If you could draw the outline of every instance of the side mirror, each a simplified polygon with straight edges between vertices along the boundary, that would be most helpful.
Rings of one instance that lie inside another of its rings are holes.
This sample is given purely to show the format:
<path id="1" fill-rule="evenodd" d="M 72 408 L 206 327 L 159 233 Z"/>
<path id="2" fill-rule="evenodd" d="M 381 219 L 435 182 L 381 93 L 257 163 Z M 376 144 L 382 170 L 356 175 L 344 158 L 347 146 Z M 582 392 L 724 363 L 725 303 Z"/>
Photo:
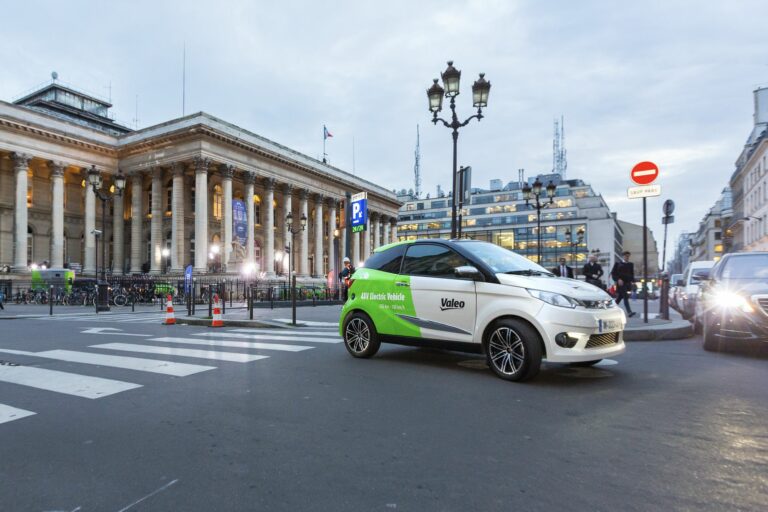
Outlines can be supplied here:
<path id="1" fill-rule="evenodd" d="M 675 283 L 675 285 L 673 286 L 680 287 L 684 286 L 684 280 L 682 279 L 678 279 Z"/>
<path id="2" fill-rule="evenodd" d="M 466 266 L 455 267 L 454 272 L 455 276 L 461 279 L 470 279 L 476 281 L 483 280 L 483 276 L 477 268 L 473 266 L 468 265 Z"/>

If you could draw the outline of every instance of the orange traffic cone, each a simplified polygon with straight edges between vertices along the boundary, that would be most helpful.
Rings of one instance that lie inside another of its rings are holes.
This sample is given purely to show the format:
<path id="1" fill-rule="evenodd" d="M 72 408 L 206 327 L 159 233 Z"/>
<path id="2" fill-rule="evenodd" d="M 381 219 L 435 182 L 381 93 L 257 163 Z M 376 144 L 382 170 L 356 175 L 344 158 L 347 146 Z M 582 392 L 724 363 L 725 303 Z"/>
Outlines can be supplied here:
<path id="1" fill-rule="evenodd" d="M 212 314 L 213 314 L 212 320 L 211 327 L 222 327 L 224 326 L 218 294 L 215 294 L 213 299 L 214 301 L 213 310 Z"/>
<path id="2" fill-rule="evenodd" d="M 166 315 L 164 325 L 175 325 L 175 318 L 173 305 L 172 300 L 172 296 L 168 293 L 166 300 Z"/>

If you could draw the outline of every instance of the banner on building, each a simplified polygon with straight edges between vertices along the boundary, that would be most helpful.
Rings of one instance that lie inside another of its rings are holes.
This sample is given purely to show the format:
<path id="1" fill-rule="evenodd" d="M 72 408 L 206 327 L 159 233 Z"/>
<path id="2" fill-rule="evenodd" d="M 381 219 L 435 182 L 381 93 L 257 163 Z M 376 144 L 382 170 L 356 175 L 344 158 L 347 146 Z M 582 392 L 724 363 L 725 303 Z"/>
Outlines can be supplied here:
<path id="1" fill-rule="evenodd" d="M 246 207 L 244 202 L 240 200 L 232 200 L 232 219 L 233 241 L 237 241 L 241 246 L 245 247 L 247 242 L 247 220 Z"/>

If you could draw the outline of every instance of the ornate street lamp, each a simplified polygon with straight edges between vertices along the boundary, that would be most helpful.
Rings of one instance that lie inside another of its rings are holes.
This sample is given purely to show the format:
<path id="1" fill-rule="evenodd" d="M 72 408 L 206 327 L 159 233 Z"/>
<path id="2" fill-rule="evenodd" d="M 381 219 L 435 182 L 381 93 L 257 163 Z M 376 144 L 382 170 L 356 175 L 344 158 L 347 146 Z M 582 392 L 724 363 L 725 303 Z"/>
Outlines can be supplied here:
<path id="1" fill-rule="evenodd" d="M 106 278 L 106 202 L 114 200 L 114 197 L 122 196 L 126 181 L 122 171 L 118 171 L 114 178 L 114 193 L 103 189 L 103 175 L 93 164 L 87 173 L 87 179 L 88 183 L 92 188 L 95 195 L 102 203 L 102 231 L 94 230 L 97 245 L 96 249 L 97 269 L 97 274 L 99 274 L 98 256 L 98 239 L 102 236 L 102 256 L 100 278 L 97 282 L 97 292 L 96 311 L 109 311 L 109 295 L 108 284 Z"/>
<path id="2" fill-rule="evenodd" d="M 446 127 L 452 130 L 453 150 L 451 209 L 451 239 L 457 237 L 457 156 L 458 129 L 465 126 L 473 119 L 481 120 L 483 118 L 482 109 L 486 107 L 491 84 L 484 77 L 484 73 L 480 73 L 479 79 L 472 85 L 473 105 L 477 109 L 477 113 L 471 116 L 462 122 L 458 119 L 455 108 L 455 99 L 460 93 L 460 86 L 461 72 L 453 66 L 453 61 L 448 61 L 448 66 L 441 76 L 443 83 L 442 88 L 438 83 L 438 79 L 434 79 L 432 85 L 427 91 L 429 103 L 429 110 L 433 115 L 432 123 L 436 124 L 440 121 Z M 450 98 L 451 118 L 450 122 L 438 117 L 438 113 L 442 111 L 443 97 Z"/>
<path id="3" fill-rule="evenodd" d="M 291 289 L 292 315 L 292 325 L 296 326 L 296 286 L 295 265 L 293 248 L 295 240 L 295 235 L 306 229 L 307 219 L 306 215 L 302 214 L 300 218 L 300 227 L 294 229 L 293 224 L 293 215 L 291 211 L 286 215 L 286 220 L 289 232 L 291 236 L 291 241 L 288 247 L 289 257 L 289 274 Z"/>
<path id="4" fill-rule="evenodd" d="M 582 244 L 584 239 L 585 231 L 581 226 L 577 231 L 577 238 L 574 242 L 572 239 L 573 235 L 570 228 L 567 228 L 566 233 L 565 231 L 566 241 L 570 245 L 571 266 L 575 265 L 574 264 L 575 255 L 575 248 Z"/>
<path id="5" fill-rule="evenodd" d="M 548 200 L 542 203 L 540 200 L 543 190 L 543 185 L 538 176 L 531 187 L 526 183 L 523 187 L 523 196 L 525 200 L 526 206 L 530 206 L 536 209 L 537 213 L 537 263 L 541 264 L 542 257 L 541 246 L 541 210 L 553 204 L 556 191 L 556 185 L 550 180 L 545 188 L 546 194 Z M 534 204 L 530 203 L 534 200 Z"/>

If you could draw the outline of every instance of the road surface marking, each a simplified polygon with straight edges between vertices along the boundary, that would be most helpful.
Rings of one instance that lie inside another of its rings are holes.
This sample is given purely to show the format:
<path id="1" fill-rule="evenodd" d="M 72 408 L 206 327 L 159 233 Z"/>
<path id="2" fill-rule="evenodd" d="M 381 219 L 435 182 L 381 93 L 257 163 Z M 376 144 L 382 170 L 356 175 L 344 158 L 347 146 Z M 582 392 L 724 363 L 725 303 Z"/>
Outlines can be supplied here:
<path id="1" fill-rule="evenodd" d="M 93 345 L 91 348 L 155 354 L 218 360 L 233 362 L 245 363 L 266 358 L 269 356 L 254 355 L 242 353 L 209 351 L 171 347 L 161 347 L 145 345 L 128 344 L 120 343 L 107 343 L 109 344 Z"/>
<path id="2" fill-rule="evenodd" d="M 91 399 L 95 399 L 125 391 L 141 387 L 141 385 L 132 383 L 39 368 L 20 366 L 11 367 L 5 366 L 0 366 L 0 382 L 4 382 Z"/>
<path id="3" fill-rule="evenodd" d="M 318 327 L 326 326 L 329 327 L 338 327 L 338 322 L 333 322 L 311 321 L 299 320 L 298 322 L 307 326 Z M 286 318 L 276 318 L 272 321 L 288 324 L 292 323 L 292 319 Z"/>
<path id="4" fill-rule="evenodd" d="M 170 482 L 164 485 L 152 492 L 121 509 L 117 512 L 127 512 L 128 510 L 149 498 L 165 490 L 175 484 L 179 481 L 179 479 L 175 479 Z"/>
<path id="5" fill-rule="evenodd" d="M 0 352 L 79 363 L 119 368 L 182 377 L 209 370 L 215 369 L 215 367 L 173 362 L 169 361 L 110 355 L 64 350 L 54 350 L 39 352 L 31 352 L 0 349 Z"/>
<path id="6" fill-rule="evenodd" d="M 290 345 L 266 343 L 237 341 L 205 340 L 191 338 L 169 337 L 153 338 L 148 341 L 157 341 L 169 343 L 173 343 L 199 345 L 225 347 L 253 349 L 261 349 L 294 352 L 302 351 L 314 348 L 309 346 Z M 216 336 L 218 333 L 204 333 L 201 335 Z"/>
<path id="7" fill-rule="evenodd" d="M 324 330 L 314 329 L 310 330 L 294 329 L 285 328 L 279 329 L 247 328 L 239 328 L 235 329 L 227 329 L 227 332 L 231 332 L 257 334 L 272 334 L 280 336 L 294 336 L 298 335 L 303 336 L 312 336 L 335 337 L 339 337 L 338 329 L 328 329 Z"/>
<path id="8" fill-rule="evenodd" d="M 121 332 L 106 332 L 109 331 L 121 331 L 121 329 L 114 328 L 108 327 L 92 327 L 94 328 L 89 328 L 84 331 L 81 331 L 81 333 L 92 334 L 117 335 L 125 336 L 129 336 L 148 337 L 152 335 L 148 334 L 136 334 Z"/>
<path id="9" fill-rule="evenodd" d="M 339 343 L 343 340 L 337 335 L 333 338 L 316 336 L 311 338 L 307 337 L 298 333 L 292 336 L 288 335 L 283 336 L 275 335 L 247 334 L 231 331 L 230 332 L 206 333 L 194 333 L 193 336 L 214 337 L 241 338 L 260 340 L 292 341 L 299 342 L 335 343 Z"/>
<path id="10" fill-rule="evenodd" d="M 33 415 L 37 413 L 29 411 L 12 407 L 4 404 L 0 404 L 0 424 L 12 421 Z"/>

